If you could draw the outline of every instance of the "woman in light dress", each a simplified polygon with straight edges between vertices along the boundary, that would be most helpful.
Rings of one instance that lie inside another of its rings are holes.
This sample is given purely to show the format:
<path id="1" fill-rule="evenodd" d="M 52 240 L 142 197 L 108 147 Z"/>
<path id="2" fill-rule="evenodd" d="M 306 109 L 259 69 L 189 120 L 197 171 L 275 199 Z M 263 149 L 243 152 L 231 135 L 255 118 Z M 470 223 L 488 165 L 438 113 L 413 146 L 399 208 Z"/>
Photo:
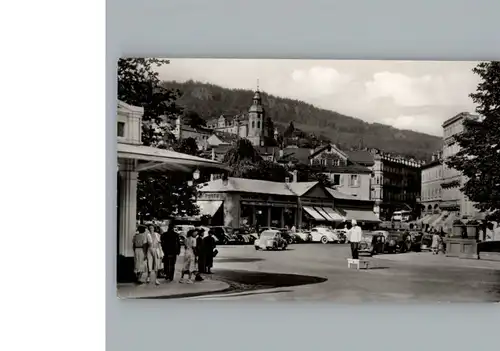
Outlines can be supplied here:
<path id="1" fill-rule="evenodd" d="M 196 241 L 195 236 L 196 230 L 189 230 L 186 236 L 185 242 L 184 259 L 181 277 L 179 283 L 193 283 L 192 277 L 193 273 L 196 269 L 195 264 L 195 252 L 194 252 L 196 245 Z M 184 277 L 186 274 L 188 277 L 186 280 Z"/>
<path id="2" fill-rule="evenodd" d="M 144 276 L 146 275 L 147 267 L 146 254 L 147 256 L 148 245 L 147 228 L 141 224 L 137 229 L 137 231 L 133 238 L 134 262 L 134 272 L 136 276 L 136 281 L 139 285 L 144 283 Z"/>

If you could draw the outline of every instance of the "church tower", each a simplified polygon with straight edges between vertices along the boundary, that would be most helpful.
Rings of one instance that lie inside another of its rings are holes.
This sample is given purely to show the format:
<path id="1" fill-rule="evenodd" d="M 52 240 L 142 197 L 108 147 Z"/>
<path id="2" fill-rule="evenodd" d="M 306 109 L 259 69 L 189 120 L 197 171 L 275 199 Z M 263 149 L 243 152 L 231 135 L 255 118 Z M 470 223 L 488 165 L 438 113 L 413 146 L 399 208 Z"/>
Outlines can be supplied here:
<path id="1" fill-rule="evenodd" d="M 257 85 L 257 89 L 254 95 L 253 100 L 248 112 L 248 138 L 254 146 L 263 146 L 264 139 L 263 135 L 265 118 L 265 111 L 262 105 L 262 101 L 259 89 Z"/>

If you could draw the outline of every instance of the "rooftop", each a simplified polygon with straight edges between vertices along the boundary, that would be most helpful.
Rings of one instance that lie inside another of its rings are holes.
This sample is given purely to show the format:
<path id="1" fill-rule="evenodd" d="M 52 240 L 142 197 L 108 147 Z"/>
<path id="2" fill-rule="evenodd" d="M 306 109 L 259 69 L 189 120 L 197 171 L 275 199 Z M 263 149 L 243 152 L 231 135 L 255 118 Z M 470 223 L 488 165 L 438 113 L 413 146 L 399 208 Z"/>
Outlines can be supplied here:
<path id="1" fill-rule="evenodd" d="M 222 179 L 219 179 L 208 182 L 200 189 L 200 192 L 232 192 L 255 193 L 288 196 L 301 196 L 308 192 L 312 188 L 318 184 L 318 182 L 307 182 L 285 183 L 251 179 L 239 178 L 235 178 L 229 177 L 226 184 Z"/>

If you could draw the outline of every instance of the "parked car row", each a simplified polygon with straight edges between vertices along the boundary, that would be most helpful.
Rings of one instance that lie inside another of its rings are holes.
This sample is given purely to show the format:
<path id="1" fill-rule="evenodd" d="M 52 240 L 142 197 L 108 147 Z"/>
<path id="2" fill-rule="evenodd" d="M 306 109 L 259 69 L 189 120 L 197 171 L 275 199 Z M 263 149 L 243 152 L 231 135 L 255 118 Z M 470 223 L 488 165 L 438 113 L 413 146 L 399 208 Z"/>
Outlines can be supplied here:
<path id="1" fill-rule="evenodd" d="M 402 253 L 412 251 L 430 250 L 432 242 L 432 235 L 414 231 L 415 232 L 391 231 L 376 230 L 372 232 L 364 232 L 359 247 L 359 253 L 364 254 L 373 255 L 387 253 L 391 254 L 397 252 Z"/>

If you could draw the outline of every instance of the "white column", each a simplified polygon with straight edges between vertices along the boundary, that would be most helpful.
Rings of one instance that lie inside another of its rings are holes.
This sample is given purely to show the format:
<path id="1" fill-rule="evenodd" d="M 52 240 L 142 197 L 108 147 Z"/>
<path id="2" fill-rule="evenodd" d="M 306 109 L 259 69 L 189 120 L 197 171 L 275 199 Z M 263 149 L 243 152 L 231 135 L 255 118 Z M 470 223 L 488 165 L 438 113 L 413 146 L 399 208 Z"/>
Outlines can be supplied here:
<path id="1" fill-rule="evenodd" d="M 120 188 L 120 199 L 118 211 L 119 219 L 119 244 L 119 254 L 128 257 L 133 257 L 133 250 L 132 241 L 136 231 L 137 198 L 137 189 L 138 173 L 136 170 L 136 160 L 120 160 L 120 170 L 119 172 L 121 185 Z"/>

